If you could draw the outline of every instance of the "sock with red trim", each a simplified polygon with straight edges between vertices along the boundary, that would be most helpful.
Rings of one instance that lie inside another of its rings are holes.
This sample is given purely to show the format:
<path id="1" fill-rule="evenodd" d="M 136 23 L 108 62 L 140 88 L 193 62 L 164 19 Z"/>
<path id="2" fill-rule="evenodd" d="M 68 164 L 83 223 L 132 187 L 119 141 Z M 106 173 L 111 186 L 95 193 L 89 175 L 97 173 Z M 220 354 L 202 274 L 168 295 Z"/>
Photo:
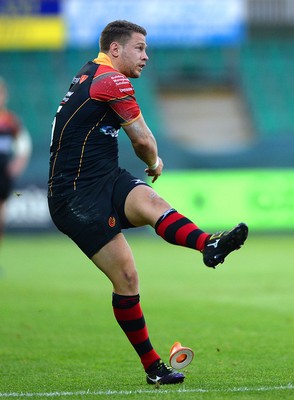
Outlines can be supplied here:
<path id="1" fill-rule="evenodd" d="M 169 243 L 186 247 L 202 251 L 204 248 L 206 240 L 210 235 L 210 234 L 204 232 L 197 227 L 194 223 L 184 216 L 180 214 L 173 208 L 163 214 L 155 224 L 155 229 L 156 233 Z"/>
<path id="2" fill-rule="evenodd" d="M 140 304 L 140 298 L 139 294 L 134 296 L 124 296 L 113 293 L 112 302 L 114 314 L 117 321 L 124 332 L 140 358 L 145 371 L 160 358 L 153 348 L 150 341 L 146 324 Z"/>

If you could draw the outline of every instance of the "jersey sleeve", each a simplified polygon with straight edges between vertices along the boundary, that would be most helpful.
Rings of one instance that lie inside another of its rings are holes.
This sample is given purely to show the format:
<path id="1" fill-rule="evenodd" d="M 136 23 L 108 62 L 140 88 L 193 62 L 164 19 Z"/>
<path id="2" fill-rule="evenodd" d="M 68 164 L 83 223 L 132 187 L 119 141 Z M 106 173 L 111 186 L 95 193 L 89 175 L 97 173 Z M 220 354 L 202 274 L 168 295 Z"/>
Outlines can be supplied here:
<path id="1" fill-rule="evenodd" d="M 96 76 L 93 80 L 90 90 L 90 96 L 93 100 L 107 102 L 112 109 L 116 114 L 119 121 L 122 126 L 130 124 L 138 118 L 141 114 L 139 106 L 134 95 L 135 94 L 134 89 L 128 78 L 127 78 L 122 74 L 112 71 Z"/>

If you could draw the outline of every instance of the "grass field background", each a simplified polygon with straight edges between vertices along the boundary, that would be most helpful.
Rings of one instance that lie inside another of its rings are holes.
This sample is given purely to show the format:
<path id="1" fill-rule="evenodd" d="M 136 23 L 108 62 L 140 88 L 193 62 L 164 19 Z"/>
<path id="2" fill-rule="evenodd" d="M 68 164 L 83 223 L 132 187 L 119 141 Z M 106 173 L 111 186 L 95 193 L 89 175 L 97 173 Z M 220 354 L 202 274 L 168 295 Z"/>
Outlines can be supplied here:
<path id="1" fill-rule="evenodd" d="M 241 250 L 232 254 L 223 265 L 214 270 L 205 267 L 202 263 L 201 255 L 191 250 L 170 245 L 154 235 L 140 233 L 127 236 L 134 252 L 140 276 L 141 301 L 153 345 L 163 359 L 168 360 L 170 347 L 177 340 L 195 351 L 194 361 L 185 370 L 185 384 L 156 388 L 145 383 L 145 374 L 137 356 L 112 315 L 110 283 L 75 246 L 69 239 L 62 235 L 6 236 L 0 251 L 0 398 L 39 398 L 80 399 L 101 398 L 126 399 L 294 399 L 294 298 L 293 235 L 277 236 L 249 236 L 247 243 Z"/>

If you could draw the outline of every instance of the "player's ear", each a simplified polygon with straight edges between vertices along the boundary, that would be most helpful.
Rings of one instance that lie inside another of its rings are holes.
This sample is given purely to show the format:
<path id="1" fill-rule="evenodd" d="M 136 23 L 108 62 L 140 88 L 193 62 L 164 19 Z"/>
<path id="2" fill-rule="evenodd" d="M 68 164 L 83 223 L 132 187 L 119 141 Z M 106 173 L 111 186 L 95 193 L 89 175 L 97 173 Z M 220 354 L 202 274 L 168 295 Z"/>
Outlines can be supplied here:
<path id="1" fill-rule="evenodd" d="M 120 53 L 121 45 L 117 42 L 112 42 L 110 45 L 110 52 L 112 56 L 116 58 L 118 57 Z"/>

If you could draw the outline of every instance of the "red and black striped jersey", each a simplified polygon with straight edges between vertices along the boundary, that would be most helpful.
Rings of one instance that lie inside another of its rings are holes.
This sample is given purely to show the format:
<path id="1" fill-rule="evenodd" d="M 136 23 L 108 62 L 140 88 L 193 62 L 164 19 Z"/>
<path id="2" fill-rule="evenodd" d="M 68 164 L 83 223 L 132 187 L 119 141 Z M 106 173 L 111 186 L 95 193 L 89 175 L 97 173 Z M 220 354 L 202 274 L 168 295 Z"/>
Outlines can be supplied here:
<path id="1" fill-rule="evenodd" d="M 113 171 L 118 168 L 118 145 L 117 138 L 120 127 L 131 123 L 137 119 L 141 113 L 137 102 L 134 96 L 135 92 L 128 78 L 114 69 L 107 55 L 99 53 L 98 58 L 87 63 L 73 79 L 68 91 L 60 103 L 52 125 L 52 132 L 49 179 L 49 196 L 60 196 L 70 194 L 77 190 L 82 190 L 101 183 Z"/>

